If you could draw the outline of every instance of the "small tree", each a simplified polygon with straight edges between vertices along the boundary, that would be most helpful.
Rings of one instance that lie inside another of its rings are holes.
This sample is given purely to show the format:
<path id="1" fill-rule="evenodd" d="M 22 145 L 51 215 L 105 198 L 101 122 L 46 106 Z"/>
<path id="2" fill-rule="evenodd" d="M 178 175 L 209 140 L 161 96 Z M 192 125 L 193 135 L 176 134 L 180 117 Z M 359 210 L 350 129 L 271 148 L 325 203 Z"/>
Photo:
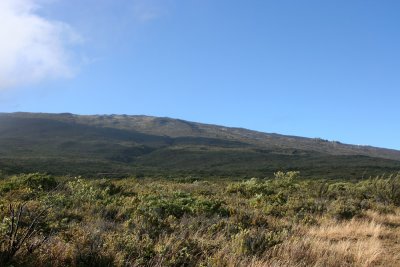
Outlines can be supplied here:
<path id="1" fill-rule="evenodd" d="M 44 235 L 41 228 L 41 223 L 45 218 L 48 209 L 41 209 L 29 217 L 26 211 L 26 203 L 16 205 L 10 204 L 8 210 L 8 216 L 6 215 L 0 225 L 0 266 L 6 265 L 12 262 L 17 254 L 24 248 L 27 253 L 32 253 L 48 239 L 49 235 Z"/>

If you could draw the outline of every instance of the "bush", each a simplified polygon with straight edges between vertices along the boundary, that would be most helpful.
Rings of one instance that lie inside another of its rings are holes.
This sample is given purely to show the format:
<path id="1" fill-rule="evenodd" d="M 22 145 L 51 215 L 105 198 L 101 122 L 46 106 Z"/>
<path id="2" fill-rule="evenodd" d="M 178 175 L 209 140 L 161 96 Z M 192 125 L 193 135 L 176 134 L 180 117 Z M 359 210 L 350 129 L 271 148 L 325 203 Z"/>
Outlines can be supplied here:
<path id="1" fill-rule="evenodd" d="M 144 196 L 141 198 L 141 202 L 138 207 L 138 211 L 143 214 L 148 213 L 152 214 L 161 218 L 165 218 L 172 215 L 177 218 L 181 218 L 185 214 L 212 214 L 227 215 L 227 210 L 223 206 L 223 202 L 216 200 L 212 200 L 195 197 L 189 194 L 180 192 L 176 192 L 171 196 Z"/>
<path id="2" fill-rule="evenodd" d="M 360 214 L 361 213 L 361 209 L 359 205 L 355 200 L 351 199 L 339 198 L 341 199 L 336 200 L 332 202 L 329 208 L 329 213 L 335 218 L 341 220 L 346 219 L 350 219 Z"/>
<path id="3" fill-rule="evenodd" d="M 23 175 L 23 176 L 19 178 L 22 179 L 24 184 L 32 189 L 39 190 L 43 190 L 47 191 L 55 188 L 58 184 L 55 178 L 52 176 L 44 174 L 36 173 L 32 173 L 34 174 L 29 174 Z"/>
<path id="4" fill-rule="evenodd" d="M 53 190 L 58 184 L 55 177 L 49 175 L 37 173 L 32 173 L 30 174 L 23 174 L 11 177 L 5 180 L 1 186 L 0 191 L 4 193 L 14 190 L 19 189 L 26 189 L 37 192 Z"/>
<path id="5" fill-rule="evenodd" d="M 276 232 L 270 231 L 265 231 L 267 229 L 259 228 L 251 229 L 245 229 L 241 231 L 233 237 L 232 242 L 232 246 L 235 252 L 239 255 L 262 256 L 267 250 L 280 243 L 287 237 L 288 233 L 285 231 Z"/>
<path id="6" fill-rule="evenodd" d="M 76 202 L 80 203 L 83 202 L 92 202 L 99 198 L 99 193 L 94 186 L 82 179 L 78 178 L 74 180 L 67 183 L 67 187 L 70 191 L 72 199 Z"/>
<path id="7" fill-rule="evenodd" d="M 389 204 L 400 205 L 400 173 L 396 175 L 391 175 L 387 178 L 381 177 L 376 177 L 378 178 L 368 180 L 359 184 L 364 187 L 363 194 L 367 197 L 371 198 L 380 203 L 387 205 Z"/>
<path id="8" fill-rule="evenodd" d="M 106 247 L 105 238 L 105 234 L 104 230 L 95 226 L 96 227 L 84 227 L 78 230 L 74 235 L 76 239 L 76 253 L 75 260 L 77 266 L 87 266 L 100 267 L 113 266 L 114 260 L 114 255 L 107 251 Z"/>
<path id="9" fill-rule="evenodd" d="M 28 208 L 27 203 L 19 204 L 18 205 L 10 204 L 6 213 L 2 215 L 2 220 L 0 224 L 0 266 L 6 266 L 14 261 L 17 256 L 23 258 L 32 253 L 44 243 L 48 239 L 48 234 L 45 230 L 45 222 L 47 209 L 41 208 L 36 209 L 36 210 Z"/>
<path id="10" fill-rule="evenodd" d="M 227 193 L 238 193 L 248 198 L 253 197 L 257 195 L 269 195 L 275 193 L 272 189 L 269 185 L 269 184 L 262 180 L 260 180 L 256 178 L 250 178 L 252 179 L 239 183 L 228 184 L 227 189 L 226 188 Z"/>

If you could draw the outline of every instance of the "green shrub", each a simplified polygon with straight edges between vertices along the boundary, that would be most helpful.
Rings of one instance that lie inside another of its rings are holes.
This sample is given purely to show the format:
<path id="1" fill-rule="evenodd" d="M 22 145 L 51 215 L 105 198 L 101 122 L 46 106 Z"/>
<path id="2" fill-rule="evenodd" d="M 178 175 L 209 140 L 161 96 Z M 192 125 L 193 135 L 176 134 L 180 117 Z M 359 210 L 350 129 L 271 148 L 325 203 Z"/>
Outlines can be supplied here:
<path id="1" fill-rule="evenodd" d="M 328 198 L 333 199 L 337 199 L 342 197 L 344 198 L 348 196 L 356 194 L 355 189 L 356 185 L 353 184 L 348 182 L 337 182 L 330 184 L 326 193 Z"/>
<path id="2" fill-rule="evenodd" d="M 0 187 L 0 192 L 6 193 L 7 192 L 18 189 L 27 189 L 38 192 L 43 191 L 48 191 L 53 189 L 59 184 L 54 177 L 46 174 L 36 173 L 32 173 L 30 174 L 24 174 L 13 176 L 9 178 L 4 180 Z"/>
<path id="3" fill-rule="evenodd" d="M 332 202 L 328 210 L 331 216 L 335 218 L 340 220 L 345 219 L 350 219 L 360 214 L 362 210 L 361 209 L 359 205 L 356 200 L 344 198 L 340 198 Z"/>
<path id="4" fill-rule="evenodd" d="M 6 193 L 15 190 L 19 188 L 21 184 L 18 180 L 14 178 L 15 179 L 8 179 L 0 185 L 0 192 L 2 193 Z"/>
<path id="5" fill-rule="evenodd" d="M 181 218 L 185 214 L 212 214 L 227 215 L 227 210 L 223 208 L 223 204 L 221 201 L 202 198 L 192 196 L 191 194 L 179 192 L 175 192 L 173 195 L 167 196 L 157 196 L 149 195 L 141 197 L 141 202 L 138 208 L 139 212 L 144 213 L 150 213 L 161 218 L 165 218 L 172 215 L 177 218 Z"/>
<path id="6" fill-rule="evenodd" d="M 226 189 L 227 193 L 238 193 L 245 197 L 250 198 L 260 194 L 265 195 L 269 195 L 274 193 L 274 192 L 269 186 L 269 184 L 262 180 L 260 180 L 256 178 L 250 178 L 252 179 L 239 183 L 233 183 L 228 185 Z"/>
<path id="7" fill-rule="evenodd" d="M 384 176 L 371 179 L 359 184 L 364 187 L 363 193 L 365 197 L 371 198 L 380 203 L 387 204 L 385 205 L 392 204 L 399 206 L 400 204 L 400 173 L 396 175 L 391 175 L 387 178 L 384 178 Z"/>
<path id="8" fill-rule="evenodd" d="M 109 195 L 112 196 L 121 193 L 123 190 L 124 189 L 120 186 L 115 185 L 112 181 L 104 179 L 100 181 L 98 185 L 99 189 L 104 191 L 105 192 Z"/>
<path id="9" fill-rule="evenodd" d="M 67 183 L 67 187 L 69 190 L 71 194 L 71 198 L 77 203 L 88 202 L 92 202 L 98 199 L 99 195 L 100 195 L 98 190 L 91 184 L 89 182 L 79 178 L 76 179 Z"/>
<path id="10" fill-rule="evenodd" d="M 22 179 L 24 184 L 32 189 L 39 190 L 46 190 L 44 191 L 50 190 L 55 188 L 58 184 L 55 178 L 52 176 L 44 174 L 36 173 L 32 173 L 34 174 L 29 174 L 23 175 L 23 176 L 19 178 Z"/>
<path id="11" fill-rule="evenodd" d="M 290 184 L 294 182 L 294 180 L 298 178 L 300 174 L 301 173 L 297 171 L 293 171 L 285 172 L 280 171 L 275 173 L 274 174 L 274 179 L 283 184 Z"/>
<path id="12" fill-rule="evenodd" d="M 254 228 L 252 229 L 245 229 L 241 231 L 233 237 L 232 242 L 232 246 L 235 252 L 239 255 L 243 255 L 260 256 L 266 252 L 267 250 L 280 243 L 287 237 L 288 233 L 284 231 L 277 232 L 269 231 L 263 228 Z"/>

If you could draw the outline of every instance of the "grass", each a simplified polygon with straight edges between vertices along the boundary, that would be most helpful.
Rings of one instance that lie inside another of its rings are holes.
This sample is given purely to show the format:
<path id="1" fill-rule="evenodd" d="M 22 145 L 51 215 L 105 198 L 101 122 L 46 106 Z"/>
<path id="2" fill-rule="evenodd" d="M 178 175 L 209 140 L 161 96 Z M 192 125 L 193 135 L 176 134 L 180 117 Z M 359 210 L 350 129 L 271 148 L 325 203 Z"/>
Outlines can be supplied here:
<path id="1" fill-rule="evenodd" d="M 302 179 L 298 172 L 280 173 L 268 178 L 257 178 L 235 181 L 231 179 L 159 178 L 86 179 L 81 177 L 55 176 L 37 173 L 9 176 L 4 174 L 0 181 L 0 266 L 7 266 L 330 266 L 400 266 L 398 254 L 400 231 L 400 175 L 385 176 L 359 181 Z M 30 228 L 30 233 L 19 248 L 10 239 L 20 240 Z M 10 203 L 16 209 L 21 206 L 21 216 L 10 213 Z M 15 253 L 10 254 L 11 249 L 16 249 Z"/>

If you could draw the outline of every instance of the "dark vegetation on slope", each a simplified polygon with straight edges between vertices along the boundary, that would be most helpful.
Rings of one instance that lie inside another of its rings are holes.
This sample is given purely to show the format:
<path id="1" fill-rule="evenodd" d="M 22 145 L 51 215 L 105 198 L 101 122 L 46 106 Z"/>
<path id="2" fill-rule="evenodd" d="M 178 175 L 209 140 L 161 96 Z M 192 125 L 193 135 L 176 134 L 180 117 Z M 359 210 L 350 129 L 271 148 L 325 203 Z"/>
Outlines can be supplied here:
<path id="1" fill-rule="evenodd" d="M 330 142 L 325 140 L 263 133 L 237 128 L 233 128 L 189 122 L 181 120 L 144 116 L 111 115 L 83 116 L 68 114 L 14 113 L 0 115 L 0 169 L 7 173 L 32 172 L 40 171 L 55 174 L 78 174 L 90 176 L 125 176 L 129 174 L 140 176 L 144 175 L 159 176 L 193 176 L 246 177 L 270 175 L 278 170 L 300 170 L 305 177 L 320 176 L 335 178 L 342 177 L 362 178 L 384 173 L 391 173 L 400 170 L 400 152 L 393 150 L 343 144 L 338 142 Z"/>

